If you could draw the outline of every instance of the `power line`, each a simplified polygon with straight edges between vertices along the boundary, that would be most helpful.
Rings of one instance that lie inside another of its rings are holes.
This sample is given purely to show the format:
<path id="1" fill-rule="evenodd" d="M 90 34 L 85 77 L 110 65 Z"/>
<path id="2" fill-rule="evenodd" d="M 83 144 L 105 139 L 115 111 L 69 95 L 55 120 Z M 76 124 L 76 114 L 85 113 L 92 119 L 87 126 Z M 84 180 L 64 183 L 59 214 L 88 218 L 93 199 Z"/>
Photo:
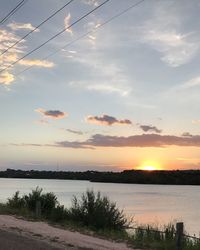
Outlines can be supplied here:
<path id="1" fill-rule="evenodd" d="M 22 41 L 32 33 L 35 31 L 45 23 L 55 16 L 57 14 L 72 2 L 75 0 L 71 0 L 68 2 L 63 6 L 52 14 L 38 25 L 34 28 L 21 38 L 13 44 L 10 46 L 0 54 L 1 55 L 5 54 L 6 52 L 18 44 Z"/>
<path id="2" fill-rule="evenodd" d="M 0 22 L 0 24 L 2 24 L 6 22 L 9 18 L 17 12 L 17 10 L 18 10 L 29 0 L 22 0 L 22 1 L 18 3 L 16 7 L 11 10 Z"/>
<path id="3" fill-rule="evenodd" d="M 50 54 L 45 57 L 41 58 L 41 60 L 45 60 L 53 56 L 58 53 L 63 49 L 70 46 L 71 45 L 85 37 L 92 33 L 98 29 L 109 23 L 119 17 L 126 13 L 135 7 L 139 5 L 146 0 L 140 0 L 140 1 L 134 4 L 133 4 L 124 10 L 118 13 L 96 27 L 80 36 L 77 38 L 66 44 L 60 48 Z M 25 72 L 34 67 L 34 65 L 28 67 L 14 75 L 15 76 L 17 76 Z"/>
<path id="4" fill-rule="evenodd" d="M 49 42 L 56 38 L 58 36 L 65 32 L 66 30 L 71 28 L 73 26 L 78 23 L 86 17 L 104 5 L 111 0 L 107 0 L 105 1 L 87 13 L 85 14 L 77 20 L 75 21 L 70 25 L 59 32 L 43 43 L 37 47 L 26 54 L 22 57 L 17 60 L 3 69 L 1 71 L 0 69 L 0 73 L 4 72 L 7 69 L 13 66 L 17 63 L 25 58 L 39 49 L 45 45 Z"/>

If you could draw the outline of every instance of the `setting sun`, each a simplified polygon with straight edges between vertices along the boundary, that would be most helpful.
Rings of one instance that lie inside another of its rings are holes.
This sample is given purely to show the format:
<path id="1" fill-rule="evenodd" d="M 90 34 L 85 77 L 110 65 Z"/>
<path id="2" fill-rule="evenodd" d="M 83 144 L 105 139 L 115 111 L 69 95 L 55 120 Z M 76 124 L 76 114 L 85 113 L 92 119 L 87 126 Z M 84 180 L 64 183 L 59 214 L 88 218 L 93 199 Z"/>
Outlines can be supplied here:
<path id="1" fill-rule="evenodd" d="M 144 170 L 151 171 L 156 170 L 158 169 L 154 166 L 145 166 L 141 169 Z"/>
<path id="2" fill-rule="evenodd" d="M 160 170 L 160 167 L 158 163 L 151 161 L 145 161 L 142 165 L 138 167 L 138 169 L 143 170 L 149 171 Z"/>

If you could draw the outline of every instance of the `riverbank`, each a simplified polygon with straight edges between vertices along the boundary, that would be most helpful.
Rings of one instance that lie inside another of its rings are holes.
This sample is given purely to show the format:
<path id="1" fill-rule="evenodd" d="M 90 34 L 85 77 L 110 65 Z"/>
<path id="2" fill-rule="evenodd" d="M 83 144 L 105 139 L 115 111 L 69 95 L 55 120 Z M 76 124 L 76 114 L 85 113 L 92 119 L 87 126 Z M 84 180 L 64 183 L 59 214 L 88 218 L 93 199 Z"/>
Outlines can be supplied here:
<path id="1" fill-rule="evenodd" d="M 33 250 L 42 249 L 51 249 L 49 250 L 58 249 L 65 249 L 74 250 L 83 249 L 106 250 L 129 250 L 134 248 L 129 247 L 124 243 L 117 242 L 111 241 L 80 233 L 51 226 L 45 222 L 32 221 L 28 221 L 8 215 L 0 215 L 0 232 L 1 248 L 3 243 L 6 247 L 0 249 L 13 250 L 12 246 L 16 246 L 14 249 L 26 250 L 24 249 L 35 249 Z"/>

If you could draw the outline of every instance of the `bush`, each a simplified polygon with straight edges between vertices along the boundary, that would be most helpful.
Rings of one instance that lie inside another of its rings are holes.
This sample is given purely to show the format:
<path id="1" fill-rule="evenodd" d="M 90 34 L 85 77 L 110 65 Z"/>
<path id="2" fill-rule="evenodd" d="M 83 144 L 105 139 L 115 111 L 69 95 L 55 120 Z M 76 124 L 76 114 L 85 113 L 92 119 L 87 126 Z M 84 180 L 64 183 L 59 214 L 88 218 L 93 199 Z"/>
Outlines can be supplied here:
<path id="1" fill-rule="evenodd" d="M 66 220 L 66 219 L 68 215 L 67 211 L 64 207 L 63 205 L 57 205 L 57 207 L 53 208 L 51 212 L 50 219 L 51 220 L 55 222 L 61 222 L 65 220 Z"/>
<path id="2" fill-rule="evenodd" d="M 100 230 L 121 230 L 128 226 L 127 221 L 122 211 L 117 208 L 115 203 L 111 202 L 106 196 L 101 196 L 100 191 L 96 194 L 92 191 L 88 191 L 83 195 L 79 201 L 75 196 L 72 200 L 72 205 L 70 209 L 66 209 L 58 203 L 56 195 L 53 193 L 47 193 L 43 194 L 41 188 L 37 187 L 37 188 L 27 195 L 19 196 L 19 192 L 16 192 L 12 198 L 8 199 L 7 203 L 8 207 L 18 209 L 19 212 L 23 210 L 29 211 L 33 216 L 36 212 L 36 205 L 38 201 L 40 201 L 41 207 L 41 214 L 42 218 L 45 218 L 55 222 L 62 222 L 67 220 L 76 223 L 96 229 Z"/>
<path id="3" fill-rule="evenodd" d="M 13 197 L 8 199 L 7 206 L 11 208 L 20 209 L 24 207 L 25 206 L 25 202 L 24 199 L 19 196 L 19 191 L 17 191 L 13 196 Z"/>
<path id="4" fill-rule="evenodd" d="M 72 201 L 72 206 L 68 211 L 68 217 L 73 221 L 78 222 L 84 225 L 84 226 L 88 226 L 92 227 L 96 229 L 109 229 L 120 230 L 124 229 L 127 225 L 127 220 L 124 215 L 122 210 L 121 212 L 118 208 L 117 208 L 115 203 L 111 202 L 110 201 L 107 197 L 103 196 L 103 198 L 99 192 L 95 195 L 94 191 L 90 191 L 88 190 L 85 194 L 84 193 L 79 201 L 75 196 Z"/>
<path id="5" fill-rule="evenodd" d="M 16 192 L 12 198 L 8 199 L 7 205 L 11 208 L 20 209 L 24 208 L 30 210 L 28 211 L 35 212 L 36 210 L 36 203 L 39 201 L 41 204 L 41 214 L 46 216 L 47 218 L 51 213 L 53 209 L 55 209 L 58 204 L 57 198 L 55 194 L 50 192 L 48 193 L 43 194 L 42 191 L 42 189 L 38 187 L 35 187 L 37 188 L 27 195 L 25 195 L 21 197 L 19 195 L 19 191 Z"/>
<path id="6" fill-rule="evenodd" d="M 43 194 L 42 191 L 44 191 L 40 188 L 38 187 L 37 186 L 35 190 L 31 190 L 33 191 L 27 195 L 24 195 L 23 199 L 25 200 L 25 204 L 30 211 L 35 211 L 36 209 L 36 204 L 39 200 L 41 204 L 41 214 L 46 215 L 46 216 L 50 215 L 52 211 L 58 204 L 57 198 L 55 194 L 50 192 L 48 193 Z"/>

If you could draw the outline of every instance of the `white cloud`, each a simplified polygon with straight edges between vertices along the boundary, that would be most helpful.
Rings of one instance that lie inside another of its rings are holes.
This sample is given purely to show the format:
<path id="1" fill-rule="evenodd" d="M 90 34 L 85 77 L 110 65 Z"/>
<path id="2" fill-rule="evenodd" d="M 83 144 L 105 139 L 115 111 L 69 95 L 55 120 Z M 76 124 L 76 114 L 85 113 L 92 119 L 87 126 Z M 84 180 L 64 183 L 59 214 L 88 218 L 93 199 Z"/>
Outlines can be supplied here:
<path id="1" fill-rule="evenodd" d="M 20 61 L 19 64 L 29 66 L 36 66 L 48 68 L 52 68 L 54 65 L 54 63 L 46 60 L 30 59 L 24 59 Z"/>
<path id="2" fill-rule="evenodd" d="M 0 70 L 4 69 L 6 67 L 18 59 L 18 54 L 22 52 L 22 49 L 24 49 L 24 46 L 22 46 L 23 40 L 20 44 L 16 45 L 16 47 L 0 57 Z M 11 45 L 16 42 L 19 38 L 19 37 L 12 33 L 4 29 L 0 29 L 0 52 L 2 52 L 8 48 Z M 15 79 L 13 74 L 9 72 L 11 71 L 9 70 L 5 70 L 7 71 L 2 71 L 0 74 L 0 84 L 5 85 L 5 86 L 11 84 Z"/>
<path id="3" fill-rule="evenodd" d="M 76 54 L 78 52 L 74 50 L 69 50 L 68 52 L 72 54 Z"/>
<path id="4" fill-rule="evenodd" d="M 93 45 L 95 45 L 96 41 L 96 36 L 94 35 L 90 35 L 88 36 L 89 42 Z"/>
<path id="5" fill-rule="evenodd" d="M 172 92 L 175 93 L 178 91 L 182 91 L 192 89 L 192 88 L 200 86 L 200 76 L 196 77 L 195 77 L 190 80 L 187 81 L 181 84 L 171 87 L 167 93 L 167 94 L 171 94 Z"/>
<path id="6" fill-rule="evenodd" d="M 13 66 L 8 69 L 4 71 L 5 68 L 9 66 L 14 62 L 18 60 L 21 56 L 22 53 L 23 55 L 27 47 L 23 44 L 27 41 L 23 40 L 21 42 L 17 44 L 12 48 L 7 51 L 2 55 L 0 57 L 0 70 L 4 70 L 0 73 L 0 84 L 5 85 L 5 86 L 11 84 L 15 79 L 14 74 L 11 73 L 12 69 L 13 71 Z M 8 48 L 14 44 L 14 43 L 20 39 L 20 37 L 15 34 L 14 33 L 2 28 L 1 30 L 0 28 L 0 53 L 4 52 Z M 15 65 L 36 66 L 50 68 L 54 66 L 54 63 L 46 60 L 32 59 L 23 59 L 17 64 Z M 10 25 L 13 29 L 19 27 L 22 29 L 22 27 L 28 29 L 32 29 L 31 25 L 23 24 L 18 25 L 17 23 L 12 23 L 12 26 Z M 16 25 L 15 28 L 13 25 Z"/>
<path id="7" fill-rule="evenodd" d="M 71 16 L 70 12 L 65 18 L 64 20 L 65 28 L 69 27 L 70 26 Z M 68 28 L 66 31 L 70 33 L 72 36 L 73 32 L 71 28 L 70 28 Z"/>
<path id="8" fill-rule="evenodd" d="M 198 86 L 200 86 L 200 77 L 199 76 L 194 78 L 193 78 L 190 80 L 186 82 L 179 87 L 182 89 L 187 89 L 192 88 Z"/>
<path id="9" fill-rule="evenodd" d="M 88 5 L 92 5 L 96 7 L 100 4 L 98 2 L 100 1 L 97 0 L 82 0 L 82 2 Z"/>
<path id="10" fill-rule="evenodd" d="M 171 13 L 168 5 L 167 1 L 160 3 L 154 10 L 151 19 L 147 21 L 138 29 L 140 33 L 141 39 L 140 41 L 149 45 L 155 50 L 161 54 L 160 58 L 163 62 L 172 67 L 177 67 L 185 64 L 191 61 L 191 60 L 197 53 L 200 47 L 197 37 L 198 36 L 197 32 L 193 31 L 188 31 L 182 27 L 183 18 L 178 11 L 178 6 L 175 12 L 173 7 Z"/>
<path id="11" fill-rule="evenodd" d="M 120 85 L 113 83 L 115 82 L 102 82 L 96 83 L 92 81 L 88 80 L 89 81 L 71 81 L 69 85 L 72 87 L 76 87 L 80 88 L 80 87 L 89 91 L 94 91 L 103 93 L 107 94 L 111 94 L 114 93 L 118 94 L 123 97 L 128 96 L 131 91 L 131 89 L 129 87 L 125 86 L 118 86 Z"/>
<path id="12" fill-rule="evenodd" d="M 191 41 L 191 34 L 182 34 L 175 30 L 171 30 L 169 29 L 167 30 L 161 27 L 160 27 L 156 29 L 151 29 L 145 30 L 144 41 L 145 42 L 149 44 L 156 50 L 162 54 L 161 59 L 161 60 L 167 64 L 172 67 L 177 67 L 184 64 L 188 63 L 196 54 L 199 48 L 199 45 L 194 42 Z"/>
<path id="13" fill-rule="evenodd" d="M 14 78 L 13 74 L 10 73 L 6 71 L 0 74 L 0 84 L 8 85 L 12 83 L 10 82 L 13 82 L 15 78 Z"/>
<path id="14" fill-rule="evenodd" d="M 102 92 L 111 93 L 117 93 L 121 95 L 122 96 L 127 96 L 129 94 L 130 90 L 130 89 L 126 88 L 128 89 L 123 88 L 125 89 L 118 87 L 120 86 L 115 86 L 111 84 L 107 84 L 104 83 L 100 84 L 92 84 L 87 85 L 86 89 L 91 90 Z"/>
<path id="15" fill-rule="evenodd" d="M 101 21 L 95 17 L 93 18 L 96 19 L 88 22 L 84 25 L 84 29 L 86 29 L 88 33 L 89 32 L 90 32 L 88 36 L 87 35 L 87 40 L 90 44 L 95 45 L 96 45 L 97 36 L 95 32 L 95 30 L 96 30 L 98 26 L 100 26 Z"/>
<path id="16" fill-rule="evenodd" d="M 18 23 L 14 22 L 7 25 L 7 26 L 13 30 L 16 31 L 22 29 L 29 30 L 33 30 L 35 27 L 31 25 L 33 24 L 29 23 Z M 39 32 L 39 29 L 36 29 L 38 30 L 34 30 L 37 32 Z"/>

